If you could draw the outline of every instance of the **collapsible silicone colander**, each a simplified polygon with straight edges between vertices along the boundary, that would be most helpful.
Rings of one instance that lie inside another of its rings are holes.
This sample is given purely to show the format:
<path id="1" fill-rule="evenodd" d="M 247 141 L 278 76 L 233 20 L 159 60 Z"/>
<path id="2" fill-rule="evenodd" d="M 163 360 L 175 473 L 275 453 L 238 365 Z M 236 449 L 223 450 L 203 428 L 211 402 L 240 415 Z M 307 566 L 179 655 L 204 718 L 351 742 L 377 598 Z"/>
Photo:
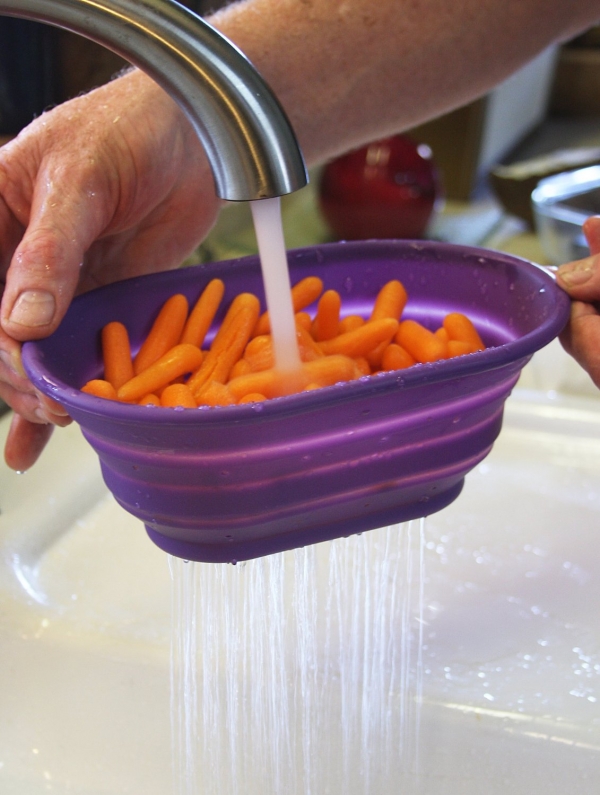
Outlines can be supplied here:
<path id="1" fill-rule="evenodd" d="M 289 252 L 292 284 L 308 275 L 320 275 L 326 287 L 340 290 L 345 312 L 367 314 L 381 285 L 393 278 L 402 280 L 410 297 L 404 315 L 436 328 L 448 311 L 462 311 L 474 321 L 488 348 L 481 352 L 255 404 L 181 410 L 125 405 L 82 394 L 77 388 L 101 372 L 100 328 L 113 319 L 127 325 L 134 349 L 145 336 L 159 308 L 170 295 L 181 291 L 193 302 L 210 279 L 218 275 L 226 284 L 225 305 L 242 290 L 264 296 L 257 257 L 187 268 L 128 280 L 85 294 L 74 301 L 59 329 L 50 338 L 24 345 L 24 366 L 37 388 L 65 406 L 99 456 L 105 481 L 120 505 L 143 521 L 150 537 L 163 550 L 185 559 L 219 562 L 244 560 L 424 516 L 444 508 L 458 496 L 466 473 L 487 455 L 501 428 L 503 405 L 527 360 L 560 332 L 568 318 L 569 300 L 542 268 L 518 259 L 485 250 L 428 242 L 375 241 L 332 244 Z"/>

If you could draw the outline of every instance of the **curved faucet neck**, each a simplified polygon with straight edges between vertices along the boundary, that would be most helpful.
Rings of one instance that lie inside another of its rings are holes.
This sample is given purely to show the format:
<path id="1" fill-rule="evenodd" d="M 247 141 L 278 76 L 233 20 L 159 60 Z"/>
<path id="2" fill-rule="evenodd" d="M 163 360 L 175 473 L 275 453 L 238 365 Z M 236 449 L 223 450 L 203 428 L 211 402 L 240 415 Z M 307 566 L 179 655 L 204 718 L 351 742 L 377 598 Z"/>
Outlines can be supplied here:
<path id="1" fill-rule="evenodd" d="M 303 187 L 308 181 L 305 164 L 292 128 L 277 99 L 248 59 L 228 40 L 200 17 L 172 0 L 0 0 L 0 14 L 31 19 L 67 29 L 107 47 L 144 71 L 169 93 L 189 118 L 206 151 L 213 173 L 218 197 L 232 201 L 245 201 L 284 195 Z"/>

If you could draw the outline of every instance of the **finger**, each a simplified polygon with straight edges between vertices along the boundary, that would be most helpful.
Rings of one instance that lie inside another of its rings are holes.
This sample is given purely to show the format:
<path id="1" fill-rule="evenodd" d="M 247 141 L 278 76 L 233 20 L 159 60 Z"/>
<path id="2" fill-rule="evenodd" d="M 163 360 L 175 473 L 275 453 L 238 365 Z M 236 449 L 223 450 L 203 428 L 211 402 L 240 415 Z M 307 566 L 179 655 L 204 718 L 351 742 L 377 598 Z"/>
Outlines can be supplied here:
<path id="1" fill-rule="evenodd" d="M 592 305 L 584 302 L 574 301 L 571 308 L 571 317 L 567 326 L 560 336 L 560 341 L 565 349 L 589 374 L 596 385 L 600 388 L 600 314 Z"/>
<path id="2" fill-rule="evenodd" d="M 583 230 L 590 249 L 591 254 L 596 254 L 600 253 L 600 216 L 590 216 L 583 224 Z"/>
<path id="3" fill-rule="evenodd" d="M 51 437 L 54 426 L 49 424 L 32 423 L 15 413 L 13 417 L 5 445 L 4 455 L 6 463 L 11 469 L 23 472 L 29 469 L 37 460 Z"/>
<path id="4" fill-rule="evenodd" d="M 557 284 L 561 287 L 574 299 L 581 301 L 592 302 L 600 300 L 600 253 L 590 255 L 589 257 L 562 265 L 557 271 Z"/>
<path id="5" fill-rule="evenodd" d="M 53 332 L 62 319 L 77 288 L 84 253 L 98 235 L 106 219 L 103 212 L 104 202 L 97 200 L 98 193 L 104 195 L 103 187 L 97 182 L 103 178 L 84 164 L 67 169 L 62 163 L 56 165 L 51 162 L 38 172 L 27 229 L 12 258 L 7 274 L 0 315 L 0 322 L 5 332 L 14 339 L 21 341 L 43 338 Z"/>

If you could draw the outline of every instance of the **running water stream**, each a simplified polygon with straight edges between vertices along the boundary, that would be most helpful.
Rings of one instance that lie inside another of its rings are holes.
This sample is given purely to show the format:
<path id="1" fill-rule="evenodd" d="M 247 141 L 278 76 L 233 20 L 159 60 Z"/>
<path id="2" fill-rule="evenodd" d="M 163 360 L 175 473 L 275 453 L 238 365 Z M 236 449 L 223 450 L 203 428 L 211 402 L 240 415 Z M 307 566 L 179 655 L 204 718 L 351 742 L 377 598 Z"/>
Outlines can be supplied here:
<path id="1" fill-rule="evenodd" d="M 279 197 L 250 202 L 258 248 L 266 300 L 270 320 L 275 364 L 281 372 L 292 372 L 300 367 L 300 358 L 298 350 L 294 313 L 291 296 L 291 288 L 281 216 L 281 203 Z"/>
<path id="2" fill-rule="evenodd" d="M 422 682 L 424 520 L 261 558 L 234 566 L 194 563 L 171 558 L 173 626 L 171 658 L 171 709 L 175 795 L 325 795 L 361 795 L 385 791 L 403 775 L 418 775 L 418 744 Z M 276 368 L 289 372 L 300 366 L 279 198 L 251 203 L 270 319 Z"/>
<path id="3" fill-rule="evenodd" d="M 173 614 L 171 699 L 175 795 L 295 795 L 359 795 L 386 792 L 401 781 L 417 781 L 422 676 L 424 519 L 415 521 L 255 560 L 237 566 L 193 563 L 171 558 Z"/>

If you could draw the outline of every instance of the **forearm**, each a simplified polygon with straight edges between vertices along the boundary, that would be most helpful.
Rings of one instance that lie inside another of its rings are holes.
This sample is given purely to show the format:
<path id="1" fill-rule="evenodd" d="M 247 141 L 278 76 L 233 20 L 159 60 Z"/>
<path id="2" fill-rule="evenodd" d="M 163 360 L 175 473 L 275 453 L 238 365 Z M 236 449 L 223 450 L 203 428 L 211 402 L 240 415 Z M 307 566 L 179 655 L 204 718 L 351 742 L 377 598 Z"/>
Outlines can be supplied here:
<path id="1" fill-rule="evenodd" d="M 486 92 L 553 42 L 571 37 L 600 19 L 600 1 L 594 0 L 567 3 L 560 0 L 418 0 L 243 0 L 210 17 L 210 21 L 241 48 L 268 81 L 287 111 L 310 165 L 380 136 L 401 131 L 461 105 Z"/>

